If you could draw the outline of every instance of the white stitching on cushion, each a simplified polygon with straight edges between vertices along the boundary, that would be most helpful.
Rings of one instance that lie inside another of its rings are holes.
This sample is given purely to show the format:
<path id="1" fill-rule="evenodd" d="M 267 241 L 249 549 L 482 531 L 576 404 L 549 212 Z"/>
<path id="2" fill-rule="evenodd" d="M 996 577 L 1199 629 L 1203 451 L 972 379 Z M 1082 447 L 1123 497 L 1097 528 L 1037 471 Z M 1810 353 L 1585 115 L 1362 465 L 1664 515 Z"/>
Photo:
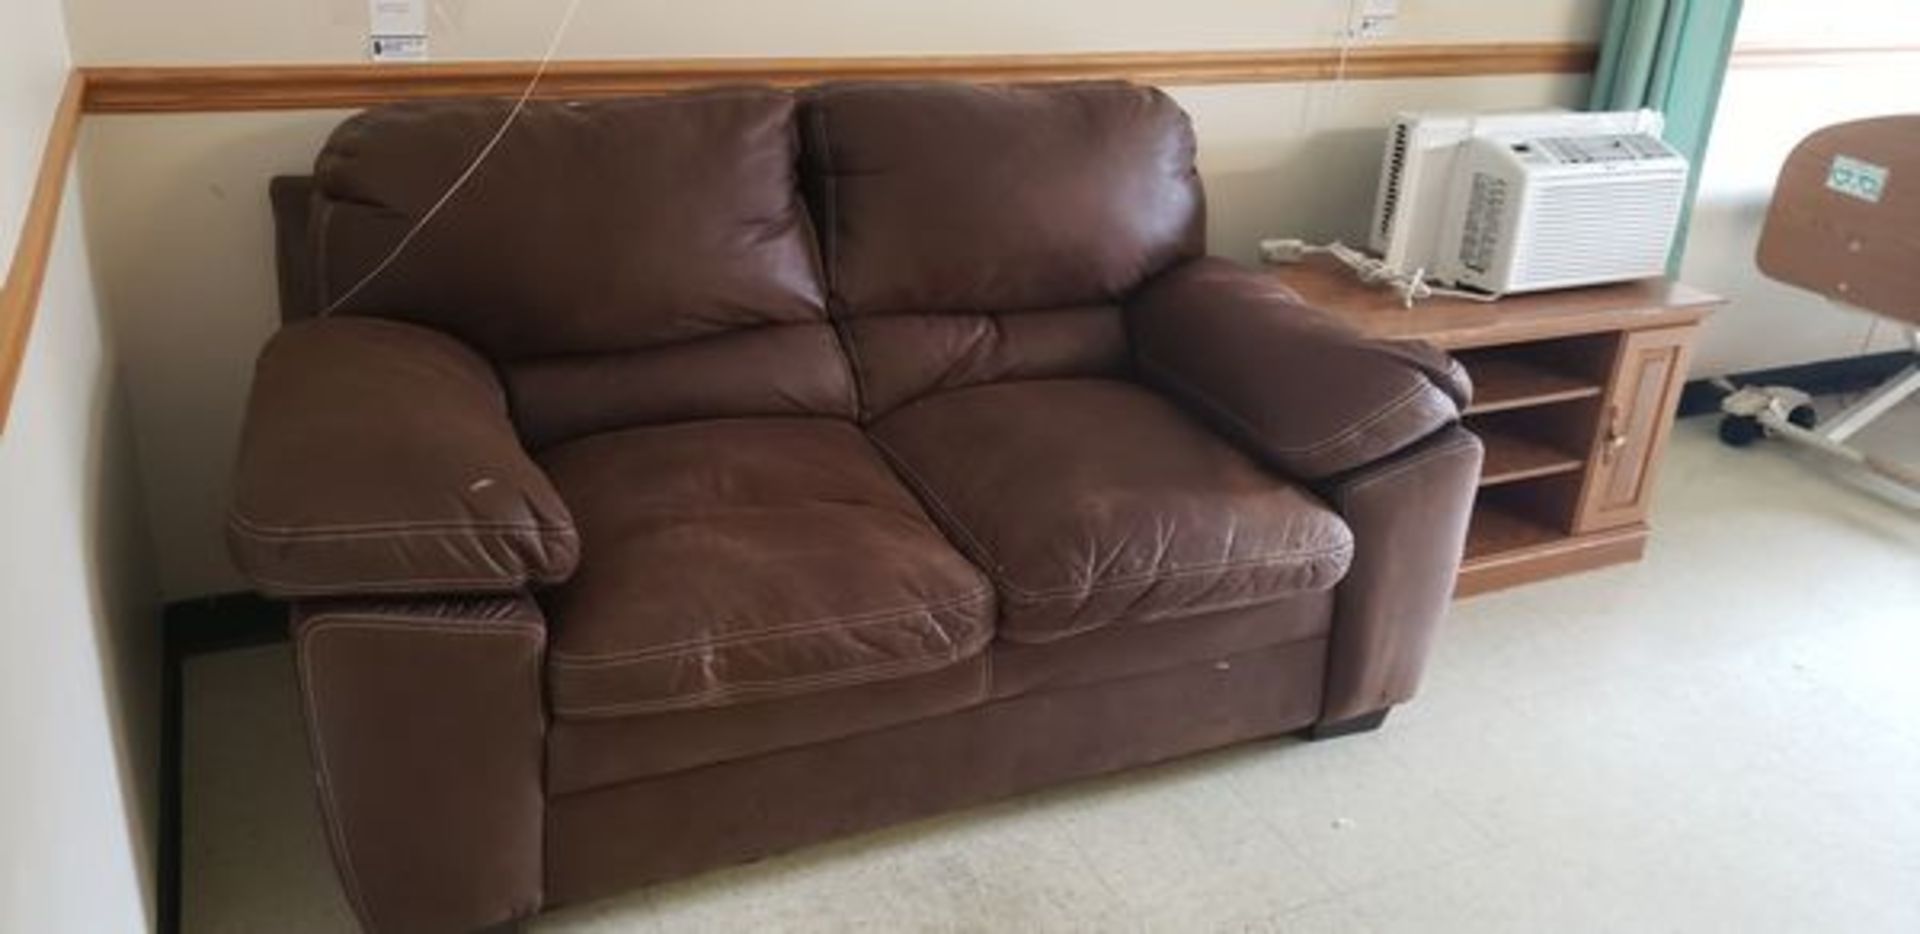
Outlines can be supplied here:
<path id="1" fill-rule="evenodd" d="M 934 603 L 921 603 L 839 616 L 818 618 L 756 631 L 715 638 L 695 638 L 665 645 L 614 653 L 593 653 L 553 652 L 553 666 L 582 669 L 614 667 L 627 662 L 653 660 L 715 648 L 732 648 L 839 628 L 863 628 L 897 621 L 901 618 L 985 602 L 995 594 L 989 589 Z"/>
<path id="2" fill-rule="evenodd" d="M 1467 439 L 1451 441 L 1418 453 L 1404 460 L 1391 464 L 1377 472 L 1363 476 L 1339 489 L 1336 499 L 1338 510 L 1344 514 L 1351 496 L 1356 492 L 1400 476 L 1444 455 L 1471 448 L 1476 440 L 1468 434 Z"/>
<path id="3" fill-rule="evenodd" d="M 980 631 L 965 643 L 955 643 L 947 639 L 947 651 L 942 655 L 928 658 L 890 659 L 851 669 L 841 669 L 812 675 L 764 681 L 733 680 L 705 691 L 650 700 L 593 705 L 565 705 L 555 702 L 555 713 L 581 717 L 649 713 L 708 707 L 723 701 L 787 695 L 804 690 L 872 682 L 892 676 L 927 672 L 948 666 L 981 649 L 993 636 L 990 628 Z M 930 625 L 945 639 L 944 631 L 937 622 Z"/>
<path id="4" fill-rule="evenodd" d="M 297 595 L 410 595 L 446 593 L 434 588 L 475 587 L 498 588 L 502 591 L 517 590 L 532 582 L 548 583 L 555 579 L 550 576 L 535 577 L 529 574 L 482 578 L 411 578 L 380 581 L 344 581 L 336 583 L 296 583 L 272 579 L 249 571 L 247 575 L 256 585 L 282 593 Z"/>
<path id="5" fill-rule="evenodd" d="M 229 511 L 228 520 L 229 526 L 250 537 L 262 540 L 287 539 L 301 540 L 366 538 L 387 535 L 415 535 L 454 532 L 528 532 L 542 534 L 577 535 L 576 527 L 572 522 L 555 524 L 519 521 L 449 520 L 429 520 L 287 526 L 267 525 L 254 520 L 235 509 Z"/>
<path id="6" fill-rule="evenodd" d="M 1219 572 L 1228 572 L 1245 569 L 1309 564 L 1320 559 L 1342 555 L 1352 551 L 1351 541 L 1326 546 L 1310 551 L 1298 551 L 1280 555 L 1263 555 L 1179 568 L 1141 572 L 1124 577 L 1097 579 L 1085 585 L 1076 584 L 1047 589 L 1022 591 L 1012 588 L 1020 599 L 1043 601 L 1084 594 L 1090 595 L 1141 583 L 1149 583 L 1165 580 L 1178 580 Z"/>
<path id="7" fill-rule="evenodd" d="M 1279 556 L 1263 556 L 1170 570 L 1147 572 L 1125 577 L 1037 590 L 1025 588 L 1008 580 L 1002 570 L 1006 566 L 978 538 L 910 464 L 879 436 L 870 434 L 873 442 L 948 523 L 966 542 L 994 584 L 1016 603 L 1035 603 L 1076 595 L 1088 596 L 1146 581 L 1173 579 L 1263 565 L 1303 564 L 1352 550 L 1352 542 L 1348 541 L 1308 552 L 1295 552 Z"/>
<path id="8" fill-rule="evenodd" d="M 1196 388 L 1163 363 L 1144 351 L 1136 350 L 1136 357 L 1154 376 L 1173 385 L 1207 407 L 1223 420 L 1250 434 L 1262 447 L 1275 453 L 1291 457 L 1307 457 L 1349 440 L 1370 429 L 1429 390 L 1438 390 L 1423 376 L 1411 389 L 1386 403 L 1377 410 L 1329 437 L 1303 445 L 1289 446 L 1273 444 L 1259 438 L 1266 433 L 1237 414 L 1211 394 Z"/>

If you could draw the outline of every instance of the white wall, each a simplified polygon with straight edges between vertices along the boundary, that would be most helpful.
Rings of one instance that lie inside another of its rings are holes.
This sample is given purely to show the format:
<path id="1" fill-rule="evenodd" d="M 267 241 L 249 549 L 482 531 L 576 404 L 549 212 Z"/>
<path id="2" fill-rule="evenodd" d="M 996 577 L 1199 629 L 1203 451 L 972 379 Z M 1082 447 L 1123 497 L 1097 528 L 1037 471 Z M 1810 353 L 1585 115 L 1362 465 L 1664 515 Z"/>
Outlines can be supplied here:
<path id="1" fill-rule="evenodd" d="M 1730 297 L 1730 304 L 1709 320 L 1694 359 L 1695 374 L 1723 374 L 1902 348 L 1899 330 L 1887 321 L 1874 330 L 1872 317 L 1763 277 L 1753 259 L 1777 174 L 1793 146 L 1816 129 L 1855 118 L 1920 111 L 1920 54 L 1873 63 L 1795 67 L 1734 67 L 1727 76 L 1710 147 L 1701 167 L 1701 186 L 1682 271 L 1683 278 Z M 1747 0 L 1739 37 L 1741 47 L 1836 47 L 1920 44 L 1920 19 L 1911 0 L 1831 0 L 1820 4 L 1795 0 Z"/>
<path id="2" fill-rule="evenodd" d="M 153 915 L 152 860 L 157 809 L 158 617 L 135 481 L 127 412 L 93 292 L 78 198 L 70 195 L 49 268 L 43 299 L 0 450 L 0 932 L 120 932 L 150 929 Z M 10 0 L 0 35 L 0 256 L 11 256 L 52 113 L 69 67 L 58 0 Z"/>
<path id="3" fill-rule="evenodd" d="M 242 589 L 222 546 L 221 520 L 252 357 L 276 323 L 266 182 L 275 173 L 304 172 L 340 112 L 91 117 L 82 166 L 88 183 L 88 219 L 105 301 L 121 335 L 168 597 Z M 1196 0 L 1173 6 L 1146 0 L 986 0 L 965 4 L 906 4 L 891 0 L 822 0 L 804 5 L 750 0 L 584 0 L 562 54 L 578 58 L 811 55 L 1320 46 L 1332 44 L 1349 0 Z M 1584 102 L 1583 76 L 1507 76 L 1435 80 L 1178 88 L 1198 127 L 1215 250 L 1250 260 L 1256 237 L 1282 233 L 1358 237 L 1370 208 L 1384 123 L 1396 110 L 1429 107 L 1509 109 Z M 197 0 L 150 4 L 119 0 L 69 0 L 78 52 L 85 62 L 358 61 L 365 28 L 366 0 L 257 0 L 244 4 Z M 1394 42 L 1594 41 L 1604 12 L 1604 0 L 1496 0 L 1475 4 L 1473 17 L 1442 0 L 1406 0 Z M 432 42 L 437 57 L 537 57 L 561 5 L 507 0 L 441 1 Z"/>
<path id="4" fill-rule="evenodd" d="M 1349 5 L 1348 0 L 1100 0 L 972 0 L 940 3 L 893 0 L 700 0 L 582 0 L 562 53 L 569 58 L 1035 52 L 1245 48 L 1326 45 Z M 364 57 L 367 0 L 165 0 L 67 0 L 76 54 L 86 64 L 353 61 Z M 1593 0 L 1404 0 L 1396 42 L 1555 41 L 1596 37 L 1604 4 Z M 431 0 L 432 47 L 440 58 L 536 58 L 565 5 L 565 0 Z"/>

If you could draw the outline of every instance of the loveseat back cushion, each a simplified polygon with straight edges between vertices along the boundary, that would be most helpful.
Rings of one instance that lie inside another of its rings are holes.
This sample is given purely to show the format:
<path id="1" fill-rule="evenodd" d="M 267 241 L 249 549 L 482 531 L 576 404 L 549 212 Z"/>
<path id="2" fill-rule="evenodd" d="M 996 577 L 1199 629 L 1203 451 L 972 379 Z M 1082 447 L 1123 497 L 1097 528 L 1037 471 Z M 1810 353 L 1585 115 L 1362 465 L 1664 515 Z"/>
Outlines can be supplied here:
<path id="1" fill-rule="evenodd" d="M 581 432 L 675 418 L 789 413 L 846 414 L 852 407 L 851 379 L 826 321 L 816 247 L 797 179 L 798 146 L 794 98 L 772 89 L 728 89 L 677 95 L 584 102 L 532 102 L 501 132 L 512 102 L 489 100 L 413 102 L 377 108 L 351 118 L 335 131 L 317 161 L 312 229 L 317 306 L 325 311 L 401 318 L 448 332 L 475 347 L 503 369 L 517 421 L 528 435 L 553 440 Z M 677 401 L 619 390 L 626 378 L 688 357 Z M 435 205 L 484 150 L 487 155 L 435 213 Z M 580 369 L 571 379 L 553 374 L 555 360 Z M 429 212 L 433 216 L 396 255 L 395 248 Z"/>
<path id="2" fill-rule="evenodd" d="M 825 323 L 761 328 L 631 352 L 557 356 L 506 363 L 501 372 L 522 438 L 535 451 L 603 431 L 686 420 L 739 417 L 831 415 L 850 418 L 855 412 L 853 381 L 835 334 Z"/>
<path id="3" fill-rule="evenodd" d="M 876 417 L 926 394 L 999 381 L 1075 377 L 1121 377 L 1133 369 L 1123 313 L 1109 304 L 999 314 L 891 315 L 854 319 L 846 323 L 845 335 L 852 358 L 857 361 L 864 408 Z"/>
<path id="4" fill-rule="evenodd" d="M 1120 83 L 1081 83 L 1035 86 L 852 83 L 823 86 L 804 95 L 802 113 L 805 184 L 819 228 L 833 311 L 850 342 L 866 415 L 874 418 L 924 392 L 1011 378 L 1108 375 L 1125 364 L 1124 329 L 1111 307 L 1159 269 L 1204 252 L 1203 197 L 1194 165 L 1195 139 L 1187 116 L 1162 91 Z M 1030 327 L 1016 318 L 1044 314 Z"/>

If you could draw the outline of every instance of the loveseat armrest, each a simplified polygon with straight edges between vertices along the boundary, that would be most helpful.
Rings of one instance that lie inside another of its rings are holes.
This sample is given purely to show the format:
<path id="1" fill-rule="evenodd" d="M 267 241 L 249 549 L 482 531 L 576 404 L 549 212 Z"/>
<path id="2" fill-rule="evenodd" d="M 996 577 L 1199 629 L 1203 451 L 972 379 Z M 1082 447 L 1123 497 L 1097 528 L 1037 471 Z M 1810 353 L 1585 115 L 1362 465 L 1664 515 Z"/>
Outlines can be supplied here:
<path id="1" fill-rule="evenodd" d="M 1449 427 L 1384 460 L 1320 484 L 1316 490 L 1339 512 L 1353 533 L 1355 556 L 1336 592 L 1336 609 L 1330 643 L 1322 725 L 1336 725 L 1379 714 L 1414 695 L 1451 600 L 1461 561 L 1484 453 L 1480 439 L 1460 426 Z"/>
<path id="2" fill-rule="evenodd" d="M 571 517 L 551 482 L 524 450 L 510 421 L 504 393 L 489 363 L 454 338 L 418 326 L 380 319 L 335 317 L 286 326 L 268 343 L 258 363 L 243 435 L 228 526 L 229 545 L 239 567 L 263 593 L 283 597 L 412 594 L 503 594 L 567 579 L 578 563 L 580 542 Z"/>
<path id="3" fill-rule="evenodd" d="M 547 625 L 535 600 L 524 594 L 485 597 L 296 601 L 290 614 L 298 676 L 326 830 L 349 902 L 368 932 L 470 931 L 495 928 L 539 911 L 544 899 L 543 853 L 545 722 L 543 675 Z"/>
<path id="4" fill-rule="evenodd" d="M 1304 305 L 1271 276 L 1210 256 L 1178 266 L 1154 278 L 1128 301 L 1126 311 L 1135 357 L 1144 379 L 1185 403 L 1220 430 L 1229 433 L 1288 476 L 1311 481 L 1358 469 L 1403 449 L 1457 420 L 1472 391 L 1463 367 L 1427 343 L 1369 339 L 1325 312 Z"/>

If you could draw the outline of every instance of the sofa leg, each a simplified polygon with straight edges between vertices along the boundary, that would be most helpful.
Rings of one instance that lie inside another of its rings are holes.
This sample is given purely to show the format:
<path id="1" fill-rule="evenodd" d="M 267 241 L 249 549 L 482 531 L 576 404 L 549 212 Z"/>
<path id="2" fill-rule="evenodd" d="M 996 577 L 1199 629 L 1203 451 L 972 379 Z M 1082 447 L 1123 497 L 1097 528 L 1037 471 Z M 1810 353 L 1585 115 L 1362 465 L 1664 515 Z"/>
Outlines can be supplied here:
<path id="1" fill-rule="evenodd" d="M 1309 738 L 1316 741 L 1336 738 L 1375 730 L 1383 725 L 1391 708 L 1386 708 L 1371 713 L 1341 721 L 1317 723 L 1308 730 Z"/>

